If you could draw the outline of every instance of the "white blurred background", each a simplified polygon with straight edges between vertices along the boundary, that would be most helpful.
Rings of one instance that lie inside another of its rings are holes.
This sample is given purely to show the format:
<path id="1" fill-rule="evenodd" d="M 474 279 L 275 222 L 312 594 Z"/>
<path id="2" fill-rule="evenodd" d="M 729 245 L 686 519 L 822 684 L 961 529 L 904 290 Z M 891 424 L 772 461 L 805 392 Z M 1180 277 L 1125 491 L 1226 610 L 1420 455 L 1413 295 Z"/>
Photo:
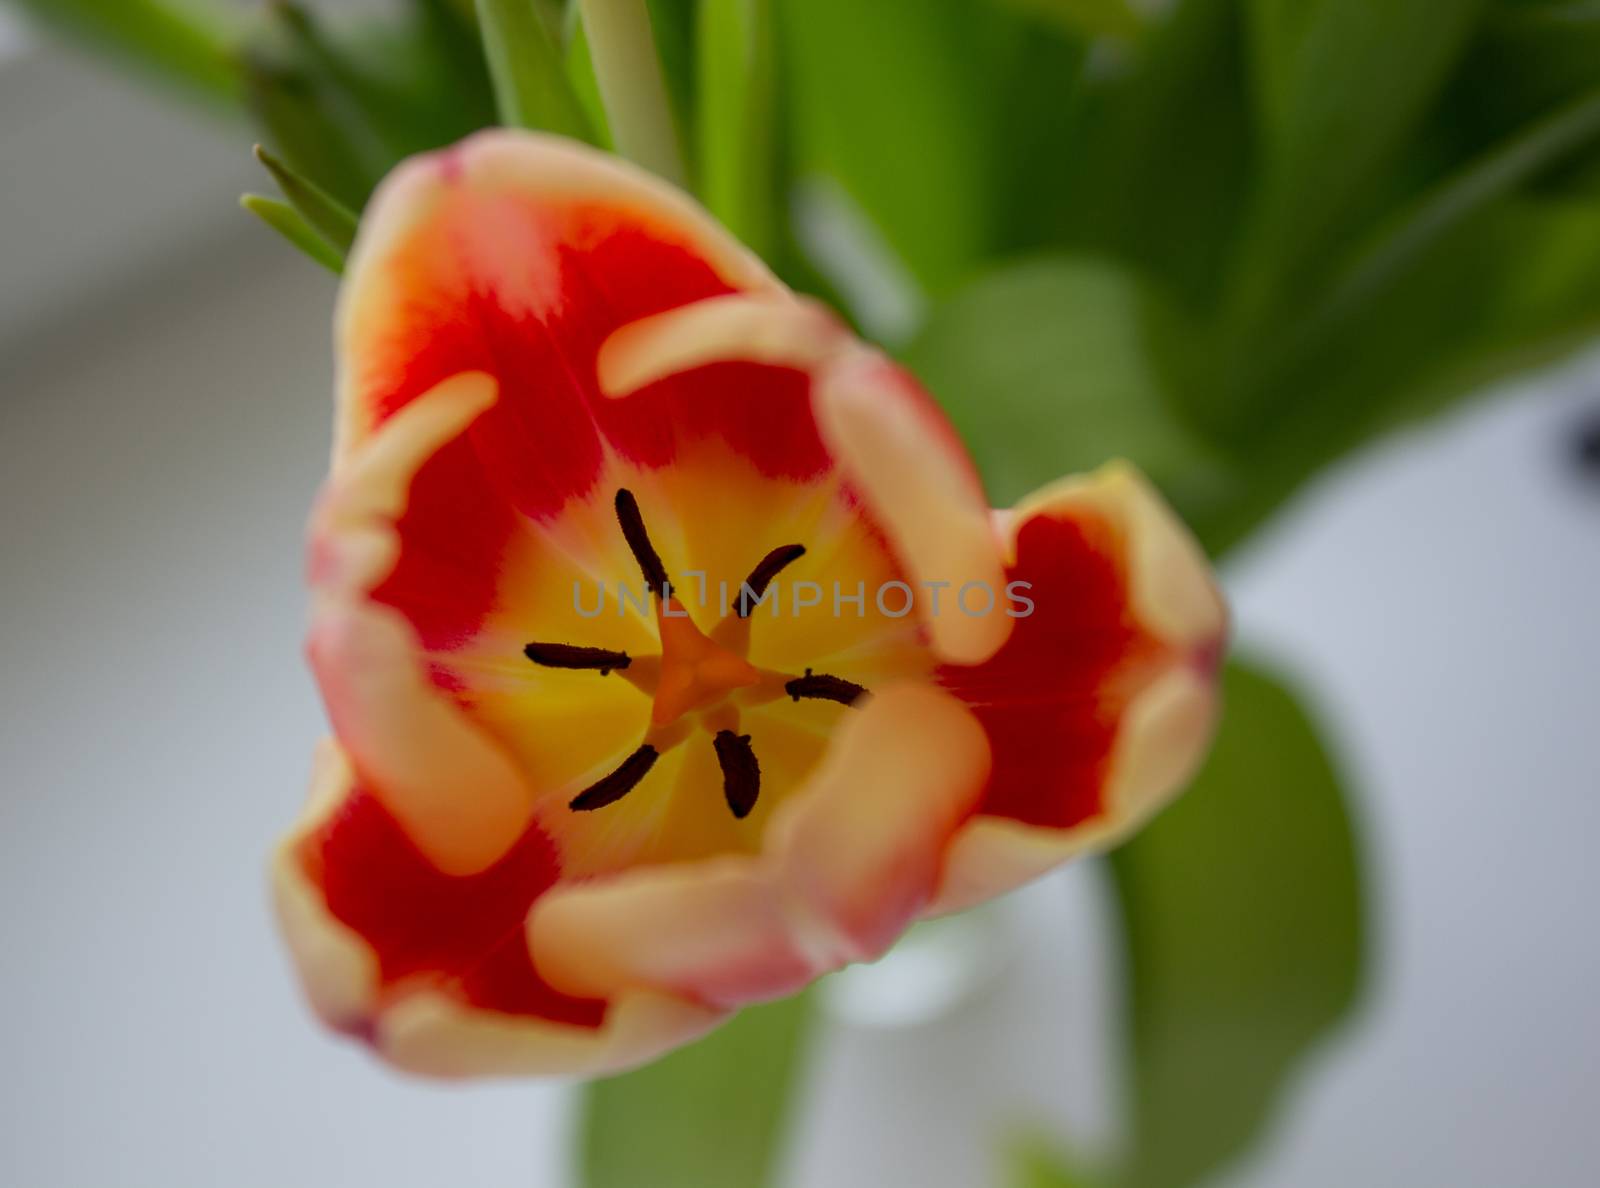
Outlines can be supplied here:
<path id="1" fill-rule="evenodd" d="M 86 64 L 12 41 L 0 67 L 0 825 L 0 1184 L 17 1188 L 564 1187 L 569 1092 L 552 1083 L 443 1087 L 403 1079 L 316 1028 L 299 1002 L 265 908 L 262 855 L 296 809 L 321 713 L 301 660 L 301 529 L 328 447 L 331 280 L 234 208 L 239 191 L 258 187 L 243 129 L 213 127 Z M 1570 464 L 1575 425 L 1600 407 L 1600 356 L 1507 391 L 1357 459 L 1320 483 L 1228 570 L 1243 636 L 1299 672 L 1341 745 L 1358 797 L 1377 899 L 1378 955 L 1365 1011 L 1303 1078 L 1266 1149 L 1216 1188 L 1590 1188 L 1600 1181 L 1600 613 L 1600 484 Z M 1103 1140 L 1109 1129 L 1110 1001 L 1092 875 L 1078 870 L 1029 890 L 1005 914 L 1016 940 L 1001 974 L 935 1026 L 829 1026 L 812 1067 L 793 1151 L 793 1188 L 974 1188 L 991 1183 L 1002 1141 L 1030 1123 Z"/>

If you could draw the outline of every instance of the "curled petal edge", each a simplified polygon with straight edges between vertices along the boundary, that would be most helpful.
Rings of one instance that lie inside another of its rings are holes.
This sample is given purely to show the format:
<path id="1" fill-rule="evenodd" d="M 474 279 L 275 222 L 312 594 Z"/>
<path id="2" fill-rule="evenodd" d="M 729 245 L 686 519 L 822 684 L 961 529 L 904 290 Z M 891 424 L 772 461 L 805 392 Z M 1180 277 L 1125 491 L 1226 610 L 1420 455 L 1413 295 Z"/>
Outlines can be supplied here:
<path id="1" fill-rule="evenodd" d="M 761 261 L 685 194 L 624 161 L 553 135 L 512 129 L 485 129 L 444 151 L 419 155 L 400 164 L 379 187 L 363 215 L 358 236 L 350 254 L 336 312 L 336 339 L 340 363 L 335 440 L 336 459 L 355 449 L 376 426 L 360 394 L 360 363 L 382 324 L 382 298 L 391 282 L 383 267 L 399 245 L 430 217 L 452 188 L 555 204 L 590 202 L 624 211 L 638 224 L 662 229 L 693 248 L 733 289 L 782 292 L 782 286 Z M 540 289 L 534 277 L 514 277 L 518 291 L 504 296 L 534 310 L 556 305 L 560 294 Z M 472 239 L 470 226 L 460 250 L 477 254 L 490 265 L 511 255 L 506 244 Z"/>
<path id="2" fill-rule="evenodd" d="M 635 1066 L 701 1036 L 726 1018 L 726 1013 L 645 989 L 632 989 L 611 998 L 604 1023 L 596 1030 L 473 1009 L 430 989 L 405 994 L 386 1004 L 380 1001 L 378 959 L 360 936 L 329 914 L 317 888 L 306 878 L 297 856 L 298 847 L 321 828 L 355 787 L 355 770 L 333 740 L 324 740 L 316 750 L 309 798 L 302 815 L 274 851 L 269 866 L 274 911 L 313 1010 L 333 1028 L 370 1035 L 375 1048 L 392 1064 L 419 1074 L 443 1077 L 490 1075 L 602 1075 Z"/>
<path id="3" fill-rule="evenodd" d="M 1218 649 L 1228 633 L 1228 612 L 1205 555 L 1192 534 L 1135 466 L 1118 459 L 1087 474 L 1062 478 L 1027 496 L 1013 508 L 996 513 L 997 527 L 1004 541 L 1007 564 L 1015 563 L 1019 528 L 1037 515 L 1069 518 L 1079 510 L 1095 511 L 1117 527 L 1126 543 L 1127 598 L 1134 616 L 1150 635 L 1185 653 Z"/>
<path id="4" fill-rule="evenodd" d="M 945 845 L 975 804 L 988 772 L 988 746 L 982 729 L 958 700 L 923 686 L 899 686 L 880 691 L 859 714 L 843 725 L 817 772 L 773 815 L 761 853 L 625 872 L 605 880 L 557 888 L 539 901 L 529 919 L 530 949 L 542 977 L 568 994 L 612 994 L 626 987 L 652 987 L 721 1007 L 783 996 L 843 964 L 879 957 L 924 908 L 938 883 Z"/>
<path id="5" fill-rule="evenodd" d="M 977 664 L 993 655 L 1008 639 L 1013 622 L 1004 615 L 972 616 L 940 610 L 934 585 L 957 589 L 974 582 L 998 595 L 1004 583 L 1003 562 L 979 477 L 961 442 L 934 402 L 903 369 L 857 340 L 843 324 L 815 302 L 782 292 L 729 295 L 697 302 L 624 326 L 603 344 L 599 358 L 599 382 L 608 396 L 623 397 L 651 382 L 712 362 L 738 360 L 799 369 L 811 376 L 814 411 L 823 439 L 888 535 L 915 587 L 918 609 L 935 654 L 951 663 Z"/>
<path id="6" fill-rule="evenodd" d="M 1194 672 L 1180 669 L 1167 673 L 1142 692 L 1126 710 L 1114 746 L 1104 814 L 1081 826 L 1066 830 L 1038 827 L 1007 818 L 982 815 L 969 819 L 949 845 L 939 892 L 923 912 L 928 918 L 962 911 L 1023 885 L 1076 858 L 1105 850 L 1132 834 L 1170 801 L 1197 769 L 1208 747 L 1217 712 L 1217 697 L 1211 682 Z"/>
<path id="7" fill-rule="evenodd" d="M 1102 815 L 1071 829 L 1053 829 L 982 814 L 966 822 L 951 843 L 939 892 L 924 913 L 930 917 L 959 911 L 1016 888 L 1081 855 L 1106 850 L 1130 835 L 1180 792 L 1205 758 L 1220 709 L 1216 673 L 1228 632 L 1228 612 L 1199 544 L 1137 469 L 1124 462 L 1113 462 L 1090 474 L 1062 479 L 1025 498 L 1013 509 L 995 513 L 1012 564 L 1021 527 L 1035 515 L 1069 517 L 1086 509 L 1109 519 L 1125 542 L 1129 611 L 1147 632 L 1168 646 L 1168 663 L 1150 678 L 1123 711 L 1108 764 Z"/>
<path id="8" fill-rule="evenodd" d="M 337 735 L 374 793 L 433 864 L 450 875 L 470 875 L 492 866 L 523 833 L 534 799 L 511 759 L 427 679 L 414 630 L 399 612 L 372 602 L 367 595 L 393 568 L 400 548 L 395 524 L 405 508 L 411 481 L 426 459 L 493 403 L 497 389 L 492 377 L 473 371 L 450 378 L 404 408 L 338 466 L 313 518 L 311 551 L 314 598 L 307 653 Z M 452 794 L 462 786 L 474 790 L 470 798 Z"/>

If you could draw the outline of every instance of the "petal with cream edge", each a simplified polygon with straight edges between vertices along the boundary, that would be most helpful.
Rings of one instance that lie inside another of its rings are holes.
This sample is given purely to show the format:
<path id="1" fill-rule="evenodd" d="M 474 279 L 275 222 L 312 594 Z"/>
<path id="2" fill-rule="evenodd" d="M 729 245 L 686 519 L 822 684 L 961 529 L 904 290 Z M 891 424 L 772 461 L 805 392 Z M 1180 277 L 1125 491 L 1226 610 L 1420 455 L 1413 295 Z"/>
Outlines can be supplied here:
<path id="1" fill-rule="evenodd" d="M 1202 558 L 1156 495 L 1122 467 L 1049 488 L 1011 513 L 990 513 L 977 474 L 946 419 L 913 378 L 812 301 L 794 296 L 688 198 L 627 164 L 550 136 L 495 130 L 406 163 L 382 185 L 365 215 L 340 298 L 338 407 L 332 475 L 312 520 L 310 658 L 338 740 L 320 754 L 312 806 L 273 859 L 279 916 L 317 1012 L 403 1068 L 438 1074 L 596 1072 L 639 1062 L 693 1037 L 742 1004 L 788 994 L 832 968 L 881 955 L 917 916 L 977 902 L 1134 826 L 1179 785 L 1208 738 L 1225 616 Z M 1031 616 L 1005 614 L 1007 582 L 1028 582 Z M 987 589 L 989 610 L 967 614 L 956 595 Z"/>
<path id="2" fill-rule="evenodd" d="M 1013 888 L 1080 854 L 1109 847 L 1136 829 L 1182 788 L 1205 754 L 1217 712 L 1217 670 L 1228 631 L 1225 606 L 1197 543 L 1145 481 L 1126 464 L 1111 464 L 1089 477 L 1060 480 L 998 517 L 1009 545 L 1008 582 L 1025 582 L 1034 613 L 1020 619 L 1005 647 L 983 665 L 941 669 L 939 681 L 979 716 L 994 752 L 994 766 L 978 810 L 953 841 L 940 894 L 930 913 L 955 911 Z"/>

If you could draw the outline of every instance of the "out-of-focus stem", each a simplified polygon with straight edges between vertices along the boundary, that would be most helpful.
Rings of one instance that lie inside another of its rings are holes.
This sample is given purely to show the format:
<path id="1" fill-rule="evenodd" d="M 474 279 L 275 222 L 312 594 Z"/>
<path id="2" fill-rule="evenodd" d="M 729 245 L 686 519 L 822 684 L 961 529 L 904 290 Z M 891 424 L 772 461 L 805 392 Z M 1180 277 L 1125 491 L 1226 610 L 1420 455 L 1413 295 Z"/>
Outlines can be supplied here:
<path id="1" fill-rule="evenodd" d="M 592 135 L 578 99 L 571 91 L 560 55 L 533 0 L 476 0 L 476 9 L 500 120 L 506 126 L 548 130 L 590 141 Z"/>
<path id="2" fill-rule="evenodd" d="M 602 99 L 616 148 L 620 153 L 677 185 L 686 185 L 686 171 L 645 0 L 581 0 L 582 15 Z"/>

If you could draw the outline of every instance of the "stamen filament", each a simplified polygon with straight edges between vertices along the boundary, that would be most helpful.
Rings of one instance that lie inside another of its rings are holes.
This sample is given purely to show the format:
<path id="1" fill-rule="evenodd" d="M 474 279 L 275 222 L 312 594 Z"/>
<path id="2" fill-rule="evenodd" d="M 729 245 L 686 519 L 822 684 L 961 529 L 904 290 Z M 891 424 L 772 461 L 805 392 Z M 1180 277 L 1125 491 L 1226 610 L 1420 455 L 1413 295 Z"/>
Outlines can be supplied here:
<path id="1" fill-rule="evenodd" d="M 573 811 L 593 811 L 610 805 L 621 799 L 634 789 L 650 771 L 659 757 L 658 749 L 649 744 L 642 744 L 615 770 L 573 798 L 568 804 Z"/>
<path id="2" fill-rule="evenodd" d="M 741 735 L 724 728 L 714 736 L 713 745 L 723 774 L 725 799 L 735 818 L 742 820 L 753 810 L 759 796 L 760 786 L 760 767 L 751 745 L 750 734 Z"/>

